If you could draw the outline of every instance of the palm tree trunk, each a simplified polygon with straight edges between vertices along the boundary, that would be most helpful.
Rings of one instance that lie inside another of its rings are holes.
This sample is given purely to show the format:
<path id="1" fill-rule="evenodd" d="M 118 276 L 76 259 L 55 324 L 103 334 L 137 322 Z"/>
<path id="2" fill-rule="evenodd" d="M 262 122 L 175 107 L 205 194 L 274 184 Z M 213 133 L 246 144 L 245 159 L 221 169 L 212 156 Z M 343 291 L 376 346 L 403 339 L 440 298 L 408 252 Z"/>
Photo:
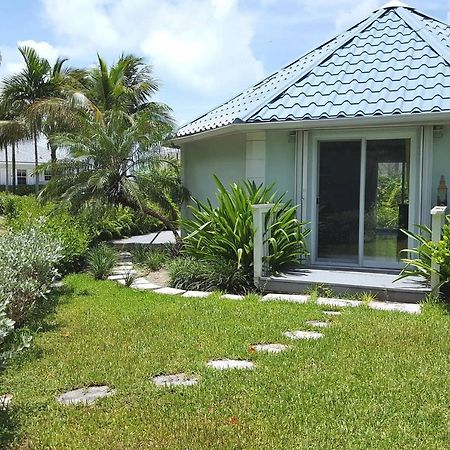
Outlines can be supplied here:
<path id="1" fill-rule="evenodd" d="M 57 155 L 56 157 L 57 148 L 58 147 L 53 144 L 49 143 L 50 150 L 51 156 L 51 162 L 54 163 L 57 161 Z"/>
<path id="2" fill-rule="evenodd" d="M 16 170 L 16 153 L 15 142 L 13 142 L 12 145 L 12 188 L 14 195 L 16 192 L 16 181 L 17 177 Z"/>
<path id="3" fill-rule="evenodd" d="M 158 220 L 164 224 L 173 234 L 177 243 L 180 244 L 181 242 L 182 241 L 177 229 L 172 222 L 162 215 L 156 211 L 150 208 L 144 206 L 142 209 L 144 213 L 145 214 L 150 216 Z"/>
<path id="4" fill-rule="evenodd" d="M 5 191 L 8 192 L 9 190 L 9 165 L 8 150 L 8 146 L 5 144 L 4 148 L 5 152 L 5 166 L 6 172 L 5 187 Z"/>
<path id="5" fill-rule="evenodd" d="M 34 146 L 35 166 L 35 174 L 34 172 L 35 180 L 35 190 L 36 196 L 39 192 L 39 175 L 37 171 L 38 165 L 39 165 L 37 139 L 37 131 L 35 126 L 33 134 L 34 142 Z"/>

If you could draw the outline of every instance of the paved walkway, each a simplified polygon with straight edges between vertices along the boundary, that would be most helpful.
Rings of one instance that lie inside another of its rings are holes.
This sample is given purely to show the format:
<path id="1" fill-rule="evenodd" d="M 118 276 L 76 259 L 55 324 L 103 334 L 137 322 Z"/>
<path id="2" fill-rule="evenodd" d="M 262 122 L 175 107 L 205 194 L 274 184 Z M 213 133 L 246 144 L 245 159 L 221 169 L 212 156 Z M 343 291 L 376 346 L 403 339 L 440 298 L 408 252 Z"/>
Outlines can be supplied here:
<path id="1" fill-rule="evenodd" d="M 173 233 L 170 231 L 161 231 L 158 236 L 158 233 L 151 233 L 143 235 L 137 236 L 133 236 L 128 238 L 115 240 L 111 241 L 114 245 L 139 245 L 162 244 L 170 244 L 175 243 L 175 239 Z"/>

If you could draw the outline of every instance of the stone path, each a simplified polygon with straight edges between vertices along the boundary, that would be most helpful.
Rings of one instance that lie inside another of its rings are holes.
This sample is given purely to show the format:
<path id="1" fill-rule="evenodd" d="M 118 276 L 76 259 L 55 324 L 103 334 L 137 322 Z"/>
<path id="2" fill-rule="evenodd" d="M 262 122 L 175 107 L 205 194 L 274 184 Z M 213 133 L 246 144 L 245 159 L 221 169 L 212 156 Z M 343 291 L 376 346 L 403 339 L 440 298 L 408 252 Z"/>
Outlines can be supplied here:
<path id="1" fill-rule="evenodd" d="M 315 340 L 320 339 L 325 336 L 324 335 L 323 333 L 312 331 L 308 331 L 299 330 L 295 331 L 288 331 L 283 333 L 283 335 L 293 340 Z"/>
<path id="2" fill-rule="evenodd" d="M 255 352 L 277 353 L 280 353 L 288 349 L 288 346 L 284 344 L 279 344 L 275 343 L 273 344 L 255 344 L 250 346 L 250 351 Z"/>
<path id="3" fill-rule="evenodd" d="M 0 396 L 0 411 L 5 410 L 6 410 L 13 397 L 13 396 L 9 394 L 5 394 Z"/>
<path id="4" fill-rule="evenodd" d="M 165 375 L 161 375 L 153 377 L 152 380 L 155 385 L 164 387 L 181 386 L 192 386 L 198 383 L 198 376 L 188 375 L 184 373 L 179 373 L 177 374 Z"/>
<path id="5" fill-rule="evenodd" d="M 107 386 L 92 386 L 87 388 L 81 388 L 69 391 L 56 398 L 58 402 L 66 405 L 77 404 L 81 403 L 85 405 L 90 405 L 94 403 L 97 399 L 110 396 L 114 394 L 114 390 L 112 390 Z"/>
<path id="6" fill-rule="evenodd" d="M 213 368 L 217 370 L 238 369 L 244 370 L 252 369 L 256 366 L 253 362 L 245 360 L 223 359 L 219 359 L 217 360 L 212 360 L 208 361 L 207 366 Z"/>

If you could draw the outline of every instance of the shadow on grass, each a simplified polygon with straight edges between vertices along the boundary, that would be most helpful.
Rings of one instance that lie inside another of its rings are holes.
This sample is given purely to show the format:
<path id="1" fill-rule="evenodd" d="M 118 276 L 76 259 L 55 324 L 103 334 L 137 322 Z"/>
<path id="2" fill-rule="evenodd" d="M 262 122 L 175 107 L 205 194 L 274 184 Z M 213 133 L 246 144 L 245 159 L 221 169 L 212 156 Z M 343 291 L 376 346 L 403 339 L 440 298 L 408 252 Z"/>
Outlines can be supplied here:
<path id="1" fill-rule="evenodd" d="M 17 331 L 17 335 L 22 332 L 34 335 L 43 332 L 53 331 L 60 328 L 62 324 L 59 324 L 54 320 L 57 306 L 66 303 L 74 294 L 73 289 L 64 286 L 54 290 L 44 299 L 36 304 L 36 306 L 27 318 L 25 326 Z M 19 439 L 19 425 L 17 407 L 7 407 L 3 410 L 0 409 L 0 449 L 6 449 Z M 43 350 L 36 346 L 31 341 L 31 347 L 16 357 L 12 362 L 16 370 L 25 362 L 35 361 L 43 356 Z M 6 394 L 0 387 L 0 395 Z M 0 370 L 0 381 L 3 374 Z"/>

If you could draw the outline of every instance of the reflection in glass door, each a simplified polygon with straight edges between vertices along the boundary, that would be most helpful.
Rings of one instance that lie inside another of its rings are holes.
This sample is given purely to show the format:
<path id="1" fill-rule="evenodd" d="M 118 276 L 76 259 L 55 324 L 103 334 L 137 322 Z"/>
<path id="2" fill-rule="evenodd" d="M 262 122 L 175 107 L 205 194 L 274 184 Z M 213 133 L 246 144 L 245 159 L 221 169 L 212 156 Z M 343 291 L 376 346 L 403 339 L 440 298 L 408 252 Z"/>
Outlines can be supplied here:
<path id="1" fill-rule="evenodd" d="M 319 143 L 319 177 L 318 181 L 319 193 L 317 201 L 318 209 L 318 257 L 322 262 L 358 264 L 358 254 L 360 203 L 361 141 L 325 141 Z"/>
<path id="2" fill-rule="evenodd" d="M 317 215 L 317 262 L 344 265 L 366 267 L 395 268 L 400 267 L 401 251 L 407 247 L 407 236 L 400 230 L 409 228 L 409 190 L 411 139 L 385 139 L 383 140 L 327 141 L 319 141 Z"/>
<path id="3" fill-rule="evenodd" d="M 410 139 L 395 139 L 391 140 L 379 140 L 367 141 L 365 180 L 364 237 L 364 266 L 394 267 L 399 264 L 401 256 L 399 252 L 407 247 L 407 237 L 400 229 L 408 229 L 409 202 Z"/>

